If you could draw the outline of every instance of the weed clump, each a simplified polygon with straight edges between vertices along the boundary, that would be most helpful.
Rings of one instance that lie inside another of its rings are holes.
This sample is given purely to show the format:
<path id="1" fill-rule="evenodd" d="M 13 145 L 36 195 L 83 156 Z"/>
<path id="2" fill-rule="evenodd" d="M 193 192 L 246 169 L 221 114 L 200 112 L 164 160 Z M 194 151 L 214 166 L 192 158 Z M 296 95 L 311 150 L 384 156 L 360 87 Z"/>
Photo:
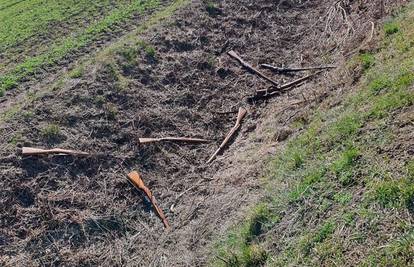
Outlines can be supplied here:
<path id="1" fill-rule="evenodd" d="M 83 66 L 80 66 L 74 69 L 69 73 L 69 77 L 72 78 L 81 78 L 84 74 L 85 70 Z"/>
<path id="2" fill-rule="evenodd" d="M 366 70 L 373 66 L 375 63 L 375 58 L 372 54 L 368 53 L 364 53 L 359 56 L 359 60 L 361 61 L 363 70 Z"/>
<path id="3" fill-rule="evenodd" d="M 346 186 L 350 185 L 353 181 L 354 171 L 354 167 L 359 156 L 360 156 L 360 153 L 357 148 L 351 147 L 345 150 L 338 160 L 334 162 L 332 166 L 332 170 L 336 176 L 338 178 L 341 185 Z"/>
<path id="4" fill-rule="evenodd" d="M 384 31 L 387 36 L 392 35 L 398 32 L 399 32 L 400 28 L 398 24 L 394 22 L 390 22 L 384 25 Z"/>
<path id="5" fill-rule="evenodd" d="M 156 52 L 155 48 L 153 46 L 149 45 L 147 45 L 144 49 L 145 52 L 147 57 L 151 58 L 155 58 Z"/>
<path id="6" fill-rule="evenodd" d="M 222 13 L 221 9 L 217 7 L 216 6 L 212 1 L 208 1 L 205 5 L 205 8 L 208 14 L 213 17 L 216 16 L 221 15 Z"/>
<path id="7" fill-rule="evenodd" d="M 42 137 L 48 141 L 54 141 L 58 139 L 61 135 L 61 131 L 59 126 L 55 124 L 51 124 L 49 125 L 48 125 L 41 130 Z"/>

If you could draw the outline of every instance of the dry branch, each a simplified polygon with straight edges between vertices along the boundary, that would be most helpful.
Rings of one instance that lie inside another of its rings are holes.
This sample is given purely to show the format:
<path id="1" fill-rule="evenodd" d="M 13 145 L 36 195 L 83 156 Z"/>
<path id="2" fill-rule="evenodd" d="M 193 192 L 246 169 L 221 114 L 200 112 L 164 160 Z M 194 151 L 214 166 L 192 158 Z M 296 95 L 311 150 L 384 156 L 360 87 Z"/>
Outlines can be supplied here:
<path id="1" fill-rule="evenodd" d="M 322 72 L 323 71 L 319 71 L 314 73 L 313 73 L 303 77 L 290 82 L 282 85 L 279 87 L 275 88 L 271 88 L 263 90 L 258 90 L 256 91 L 256 95 L 251 98 L 253 100 L 257 100 L 264 97 L 269 97 L 274 95 L 275 94 L 285 91 L 290 88 L 299 84 L 313 77 Z"/>
<path id="2" fill-rule="evenodd" d="M 264 79 L 271 83 L 275 86 L 277 87 L 278 85 L 278 83 L 273 80 L 258 70 L 253 67 L 248 63 L 243 60 L 235 51 L 229 51 L 228 54 L 231 57 L 235 59 L 245 68 L 251 72 L 254 73 Z"/>
<path id="3" fill-rule="evenodd" d="M 75 156 L 87 156 L 90 154 L 85 152 L 72 150 L 58 148 L 50 149 L 43 149 L 28 147 L 23 147 L 22 150 L 22 155 L 25 156 L 35 156 L 44 155 L 59 154 L 63 154 Z"/>
<path id="4" fill-rule="evenodd" d="M 171 227 L 170 226 L 163 212 L 159 207 L 157 203 L 155 198 L 152 193 L 145 185 L 138 172 L 134 171 L 130 173 L 129 172 L 128 177 L 133 184 L 139 189 L 145 193 L 145 194 L 148 198 L 153 206 L 154 209 L 159 217 L 162 221 L 165 227 L 165 228 L 169 229 Z"/>
<path id="5" fill-rule="evenodd" d="M 275 72 L 280 73 L 293 72 L 297 72 L 311 70 L 319 70 L 336 68 L 336 66 L 324 66 L 306 67 L 297 67 L 291 68 L 277 67 L 272 65 L 266 64 L 261 64 L 260 66 L 263 68 L 269 69 Z"/>
<path id="6" fill-rule="evenodd" d="M 234 127 L 233 127 L 227 135 L 223 142 L 222 142 L 220 146 L 210 158 L 207 162 L 207 164 L 211 163 L 215 158 L 221 151 L 226 145 L 236 132 L 239 128 L 241 126 L 241 122 L 245 116 L 247 112 L 246 109 L 242 108 L 239 108 L 238 117 L 237 115 L 237 120 Z"/>
<path id="7" fill-rule="evenodd" d="M 169 141 L 173 142 L 177 142 L 196 143 L 204 143 L 209 142 L 209 140 L 196 138 L 177 137 L 164 137 L 162 138 L 139 138 L 139 143 L 141 144 L 145 144 L 161 142 Z"/>

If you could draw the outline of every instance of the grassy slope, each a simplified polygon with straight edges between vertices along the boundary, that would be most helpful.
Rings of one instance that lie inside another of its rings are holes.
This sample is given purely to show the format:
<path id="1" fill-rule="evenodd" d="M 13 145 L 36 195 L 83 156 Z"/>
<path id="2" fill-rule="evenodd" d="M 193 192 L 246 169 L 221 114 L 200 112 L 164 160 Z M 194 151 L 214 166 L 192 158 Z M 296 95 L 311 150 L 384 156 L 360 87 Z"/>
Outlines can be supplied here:
<path id="1" fill-rule="evenodd" d="M 25 61 L 19 64 L 0 77 L 0 97 L 5 91 L 16 87 L 18 83 L 39 71 L 45 66 L 54 64 L 69 54 L 89 45 L 98 38 L 100 34 L 107 33 L 114 26 L 125 21 L 136 13 L 142 12 L 148 9 L 157 7 L 159 4 L 159 0 L 145 0 L 143 1 L 133 1 L 128 4 L 121 5 L 117 8 L 108 13 L 105 17 L 88 26 L 76 35 L 70 35 L 61 40 L 57 40 L 46 52 L 32 57 L 28 57 Z M 47 13 L 41 8 L 33 9 L 34 15 L 37 19 L 32 23 L 30 27 L 24 28 L 15 27 L 18 25 L 25 24 L 21 21 L 1 28 L 0 34 L 2 43 L 0 47 L 6 47 L 15 43 L 26 36 L 30 36 L 38 28 L 50 22 L 48 18 L 59 20 L 64 19 L 63 14 L 66 14 L 59 8 L 54 8 L 50 7 L 53 11 L 50 16 L 39 15 Z M 4 33 L 9 32 L 11 27 L 16 34 L 6 38 Z M 46 3 L 53 3 L 56 1 L 50 1 Z M 11 12 L 8 8 L 5 10 Z"/>
<path id="2" fill-rule="evenodd" d="M 404 158 L 401 152 L 395 159 L 382 152 L 399 138 L 392 127 L 402 114 L 409 123 L 413 121 L 412 106 L 414 102 L 414 27 L 414 7 L 410 6 L 398 17 L 384 25 L 383 41 L 377 54 L 361 54 L 348 63 L 348 68 L 360 67 L 365 70 L 357 92 L 350 93 L 339 106 L 332 108 L 319 108 L 302 134 L 288 143 L 280 156 L 271 162 L 266 197 L 251 213 L 243 224 L 238 226 L 226 237 L 217 244 L 213 266 L 239 266 L 318 266 L 322 265 L 403 266 L 414 264 L 414 236 L 412 216 L 414 201 L 414 160 L 409 157 Z M 291 126 L 300 126 L 300 121 Z"/>

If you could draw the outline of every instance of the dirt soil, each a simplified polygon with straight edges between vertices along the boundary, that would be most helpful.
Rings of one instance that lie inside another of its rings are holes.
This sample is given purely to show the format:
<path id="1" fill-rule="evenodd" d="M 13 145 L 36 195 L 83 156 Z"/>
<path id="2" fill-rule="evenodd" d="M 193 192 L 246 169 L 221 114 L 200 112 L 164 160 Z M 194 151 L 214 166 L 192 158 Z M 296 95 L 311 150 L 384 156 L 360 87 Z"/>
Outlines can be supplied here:
<path id="1" fill-rule="evenodd" d="M 215 4 L 215 8 L 197 0 L 180 11 L 167 23 L 151 29 L 143 36 L 138 36 L 156 48 L 155 59 L 141 49 L 137 49 L 136 64 L 130 66 L 121 51 L 113 64 L 99 64 L 89 67 L 82 78 L 69 80 L 59 89 L 26 106 L 16 117 L 0 125 L 0 187 L 0 264 L 8 266 L 52 265 L 69 266 L 201 266 L 207 264 L 212 241 L 239 221 L 247 207 L 260 197 L 261 176 L 268 157 L 277 152 L 296 130 L 287 127 L 294 118 L 305 121 L 312 109 L 329 95 L 342 93 L 353 81 L 340 79 L 341 70 L 326 72 L 315 79 L 285 94 L 260 102 L 248 104 L 245 99 L 257 89 L 270 88 L 268 83 L 242 69 L 226 52 L 232 49 L 255 66 L 261 63 L 300 66 L 328 64 L 341 65 L 344 59 L 361 50 L 369 49 L 371 26 L 388 14 L 398 1 L 385 1 L 385 9 L 378 8 L 380 1 L 340 1 L 342 9 L 334 5 L 337 1 L 291 1 L 257 0 L 224 1 Z M 153 212 L 149 203 L 125 178 L 130 170 L 139 170 L 172 225 L 171 231 L 165 231 L 162 224 Z M 17 151 L 19 146 L 62 147 L 92 152 L 93 156 L 82 158 L 63 156 L 22 158 Z M 210 166 L 205 163 L 234 124 L 240 106 L 248 108 L 248 114 L 237 136 L 226 150 Z M 138 137 L 185 136 L 207 138 L 213 142 L 199 146 L 168 143 L 153 145 L 139 145 Z M 301 76 L 282 76 L 263 71 L 281 83 Z M 59 131 L 51 138 L 46 135 L 50 125 L 58 125 Z M 118 72 L 127 83 L 121 83 Z"/>

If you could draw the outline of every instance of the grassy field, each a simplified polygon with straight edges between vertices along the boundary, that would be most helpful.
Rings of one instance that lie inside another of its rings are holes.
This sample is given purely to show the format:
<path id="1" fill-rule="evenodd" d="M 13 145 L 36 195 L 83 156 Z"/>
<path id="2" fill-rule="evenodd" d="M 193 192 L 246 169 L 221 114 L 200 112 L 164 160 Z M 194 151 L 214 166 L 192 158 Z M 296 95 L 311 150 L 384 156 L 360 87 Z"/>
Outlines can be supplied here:
<path id="1" fill-rule="evenodd" d="M 22 81 L 32 78 L 44 68 L 55 64 L 73 53 L 91 45 L 101 37 L 111 32 L 119 30 L 119 26 L 134 16 L 147 10 L 155 8 L 161 4 L 157 0 L 123 1 L 48 1 L 32 0 L 30 1 L 3 1 L 0 6 L 0 57 L 3 63 L 0 64 L 0 95 L 3 95 L 5 91 L 14 88 Z"/>
<path id="2" fill-rule="evenodd" d="M 347 96 L 340 106 L 332 108 L 318 108 L 307 126 L 298 120 L 291 126 L 297 128 L 306 127 L 301 135 L 289 142 L 284 151 L 270 164 L 266 197 L 251 213 L 248 219 L 217 244 L 215 258 L 212 262 L 212 266 L 351 266 L 412 266 L 414 257 L 414 238 L 412 215 L 414 203 L 414 160 L 393 146 L 410 138 L 401 133 L 406 125 L 413 121 L 414 81 L 414 10 L 413 5 L 397 17 L 383 26 L 383 39 L 377 53 L 367 53 L 356 56 L 348 64 L 349 70 L 363 68 L 363 74 L 358 90 Z"/>

